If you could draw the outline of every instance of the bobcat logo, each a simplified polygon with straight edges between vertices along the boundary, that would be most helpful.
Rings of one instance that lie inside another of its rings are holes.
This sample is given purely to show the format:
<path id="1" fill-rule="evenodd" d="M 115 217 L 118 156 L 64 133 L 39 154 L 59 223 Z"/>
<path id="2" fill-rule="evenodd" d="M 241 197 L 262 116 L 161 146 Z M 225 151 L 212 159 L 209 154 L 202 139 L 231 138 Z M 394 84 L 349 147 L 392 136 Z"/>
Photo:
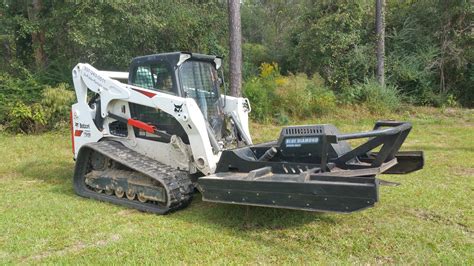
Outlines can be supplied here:
<path id="1" fill-rule="evenodd" d="M 179 105 L 174 104 L 174 112 L 178 113 L 182 112 L 182 108 L 183 104 Z"/>

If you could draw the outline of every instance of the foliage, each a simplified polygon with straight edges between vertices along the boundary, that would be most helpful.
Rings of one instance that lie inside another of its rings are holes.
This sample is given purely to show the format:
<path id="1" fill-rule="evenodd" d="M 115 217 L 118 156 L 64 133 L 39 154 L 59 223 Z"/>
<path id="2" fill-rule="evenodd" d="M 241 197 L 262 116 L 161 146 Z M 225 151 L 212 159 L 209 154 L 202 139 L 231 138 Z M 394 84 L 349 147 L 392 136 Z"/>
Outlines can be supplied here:
<path id="1" fill-rule="evenodd" d="M 22 56 L 18 57 L 22 64 L 41 73 L 44 82 L 54 85 L 58 83 L 70 81 L 70 71 L 77 62 L 87 62 L 101 69 L 126 70 L 131 59 L 138 56 L 179 50 L 223 55 L 227 54 L 227 24 L 222 22 L 226 20 L 224 3 L 200 3 L 192 1 L 168 1 L 139 2 L 106 1 L 91 2 L 87 1 L 42 1 L 42 9 L 38 19 L 31 18 L 28 12 L 30 7 L 26 1 L 10 2 L 5 1 L 0 4 L 0 34 L 14 35 L 15 43 L 10 45 L 10 50 L 16 50 Z M 44 69 L 35 69 L 33 57 L 34 49 L 32 45 L 31 34 L 38 32 L 45 32 L 44 49 L 47 56 Z"/>
<path id="2" fill-rule="evenodd" d="M 337 102 L 336 96 L 335 96 L 334 92 L 326 87 L 316 87 L 312 92 L 312 110 L 313 110 L 315 114 L 322 115 L 326 115 L 336 110 Z"/>
<path id="3" fill-rule="evenodd" d="M 334 1 L 291 1 L 286 3 L 287 9 L 283 8 L 285 1 L 276 1 L 270 4 L 266 1 L 248 0 L 243 11 L 243 33 L 249 42 L 262 44 L 270 50 L 269 58 L 282 66 L 283 73 L 291 72 L 295 73 L 304 72 L 310 76 L 316 73 L 323 77 L 327 86 L 338 91 L 373 78 L 375 65 L 374 2 L 365 0 L 359 1 L 340 0 Z M 386 80 L 398 88 L 401 93 L 408 97 L 404 98 L 414 104 L 440 106 L 448 104 L 449 95 L 465 106 L 470 107 L 474 106 L 474 79 L 472 63 L 474 59 L 473 38 L 470 22 L 474 19 L 474 13 L 470 1 L 406 1 L 386 0 Z M 244 16 L 255 16 L 250 18 Z"/>
<path id="4" fill-rule="evenodd" d="M 249 81 L 245 82 L 243 86 L 243 95 L 249 99 L 251 103 L 252 109 L 251 115 L 255 120 L 263 122 L 267 120 L 272 114 L 271 109 L 272 105 L 269 99 L 271 94 L 273 93 L 273 88 L 269 87 L 260 79 L 255 77 Z"/>
<path id="5" fill-rule="evenodd" d="M 0 124 L 4 122 L 6 118 L 9 109 L 17 102 L 22 102 L 28 105 L 38 101 L 45 86 L 39 83 L 33 75 L 29 71 L 25 69 L 20 67 L 15 71 L 22 77 L 17 77 L 8 73 L 0 73 Z"/>
<path id="6" fill-rule="evenodd" d="M 411 4 L 393 1 L 390 7 L 392 11 L 387 14 L 388 24 L 392 26 L 388 28 L 388 39 L 387 43 L 388 53 L 387 65 L 390 81 L 398 86 L 400 90 L 409 95 L 417 104 L 444 105 L 447 101 L 448 95 L 452 94 L 458 98 L 471 97 L 474 92 L 472 84 L 469 84 L 469 72 L 472 67 L 469 63 L 473 61 L 472 45 L 473 35 L 468 33 L 473 16 L 472 4 L 467 1 L 416 1 Z M 474 102 L 463 102 L 471 107 Z"/>
<path id="7" fill-rule="evenodd" d="M 259 71 L 259 67 L 262 63 L 270 61 L 270 58 L 268 48 L 260 44 L 248 43 L 244 43 L 242 47 L 243 59 L 244 63 L 242 73 L 243 71 L 243 75 L 244 81 L 258 75 Z"/>
<path id="8" fill-rule="evenodd" d="M 310 79 L 304 74 L 298 74 L 280 78 L 277 81 L 277 88 L 276 93 L 278 97 L 278 105 L 284 113 L 288 114 L 293 117 L 298 118 L 312 117 L 316 114 L 321 115 L 331 112 L 336 107 L 336 99 L 333 92 L 325 87 L 320 85 L 319 79 Z"/>
<path id="9" fill-rule="evenodd" d="M 21 102 L 17 102 L 9 111 L 8 116 L 8 122 L 7 126 L 9 130 L 14 132 L 31 133 L 38 133 L 44 130 L 46 123 L 45 113 L 41 105 L 37 104 L 27 105 Z"/>
<path id="10" fill-rule="evenodd" d="M 244 85 L 244 96 L 250 99 L 252 106 L 252 115 L 256 120 L 264 122 L 274 118 L 279 124 L 286 124 L 290 118 L 301 118 L 314 116 L 316 114 L 320 115 L 327 114 L 336 108 L 336 98 L 333 92 L 324 86 L 324 83 L 319 76 L 314 76 L 311 80 L 306 74 L 300 73 L 295 75 L 283 76 L 279 75 L 279 66 L 275 63 L 262 63 L 260 67 L 260 72 L 259 76 L 252 79 Z"/>
<path id="11" fill-rule="evenodd" d="M 389 85 L 385 87 L 380 86 L 375 80 L 368 80 L 364 83 L 360 83 L 353 86 L 344 88 L 341 94 L 341 102 L 346 104 L 363 105 L 373 113 L 378 114 L 385 114 L 396 111 L 401 108 L 401 97 L 397 90 L 394 86 Z"/>
<path id="12" fill-rule="evenodd" d="M 297 70 L 310 74 L 317 72 L 322 76 L 330 87 L 337 89 L 351 85 L 351 82 L 356 81 L 367 74 L 364 68 L 360 72 L 356 72 L 359 68 L 350 68 L 349 61 L 353 61 L 359 58 L 353 55 L 364 55 L 357 50 L 359 46 L 364 50 L 363 45 L 370 40 L 369 32 L 370 28 L 364 18 L 369 16 L 372 8 L 372 2 L 364 1 L 322 1 L 310 6 L 302 17 L 298 27 L 293 34 L 295 66 L 298 65 Z M 355 62 L 351 64 L 360 65 L 367 61 L 369 55 L 367 54 L 361 58 L 362 63 Z M 351 79 L 349 75 L 355 76 L 357 79 Z"/>
<path id="13" fill-rule="evenodd" d="M 135 56 L 180 50 L 221 55 L 226 57 L 228 50 L 227 6 L 225 1 L 165 1 L 151 2 L 144 1 L 129 2 L 115 1 L 0 1 L 0 114 L 0 124 L 5 124 L 9 110 L 19 102 L 31 107 L 35 103 L 41 104 L 41 95 L 46 86 L 58 87 L 60 83 L 71 83 L 71 70 L 78 62 L 87 62 L 100 69 L 113 70 L 126 70 L 131 59 Z M 245 94 L 254 101 L 254 117 L 261 121 L 275 118 L 284 122 L 291 116 L 301 116 L 306 113 L 326 113 L 334 107 L 334 94 L 351 95 L 351 90 L 376 87 L 365 82 L 374 78 L 375 55 L 374 18 L 374 2 L 368 0 L 354 1 L 346 0 L 326 1 L 246 0 L 241 3 L 241 13 L 243 40 L 243 70 Z M 465 0 L 447 1 L 408 1 L 386 0 L 385 16 L 386 20 L 386 82 L 397 89 L 405 102 L 418 105 L 474 107 L 474 56 L 472 26 L 474 15 L 471 2 Z M 289 108 L 291 99 L 280 99 L 285 95 L 292 98 L 312 94 L 311 100 L 305 98 L 297 109 Z M 268 78 L 261 66 L 265 62 L 276 62 L 278 68 Z M 312 86 L 313 78 L 324 80 L 323 84 Z M 382 90 L 361 89 L 374 94 Z M 290 73 L 306 73 L 307 80 L 300 74 L 293 75 Z M 273 107 L 281 102 L 285 106 Z"/>
<path id="14" fill-rule="evenodd" d="M 290 34 L 298 24 L 300 17 L 311 3 L 307 1 L 297 1 L 275 0 L 269 1 L 251 0 L 243 1 L 241 9 L 242 31 L 245 42 L 254 45 L 260 45 L 264 47 L 267 52 L 264 60 L 260 61 L 253 61 L 254 67 L 258 67 L 262 62 L 278 62 L 284 74 L 293 70 L 289 64 L 292 49 L 294 48 L 290 41 Z M 245 55 L 245 46 L 244 48 L 244 57 Z"/>
<path id="15" fill-rule="evenodd" d="M 260 75 L 251 79 L 251 80 L 243 84 L 243 95 L 249 99 L 251 103 L 252 109 L 251 115 L 255 119 L 262 122 L 269 121 L 269 119 L 278 114 L 278 110 L 274 109 L 276 97 L 275 93 L 276 85 L 275 79 L 279 76 L 279 69 L 276 63 L 268 64 L 270 63 L 263 63 L 260 67 Z"/>
<path id="16" fill-rule="evenodd" d="M 68 116 L 71 109 L 71 106 L 75 100 L 75 95 L 73 91 L 69 88 L 67 84 L 62 83 L 55 88 L 49 87 L 44 90 L 42 96 L 41 104 L 45 111 L 45 118 L 47 122 L 49 128 L 56 128 L 60 126 L 66 122 L 70 118 Z"/>
<path id="17" fill-rule="evenodd" d="M 75 99 L 74 93 L 68 88 L 66 84 L 60 84 L 57 88 L 47 87 L 43 90 L 39 103 L 27 104 L 18 100 L 14 105 L 9 106 L 6 117 L 6 121 L 7 129 L 12 132 L 31 133 L 39 133 L 45 130 L 58 128 L 58 126 L 64 125 L 67 121 L 71 105 Z"/>

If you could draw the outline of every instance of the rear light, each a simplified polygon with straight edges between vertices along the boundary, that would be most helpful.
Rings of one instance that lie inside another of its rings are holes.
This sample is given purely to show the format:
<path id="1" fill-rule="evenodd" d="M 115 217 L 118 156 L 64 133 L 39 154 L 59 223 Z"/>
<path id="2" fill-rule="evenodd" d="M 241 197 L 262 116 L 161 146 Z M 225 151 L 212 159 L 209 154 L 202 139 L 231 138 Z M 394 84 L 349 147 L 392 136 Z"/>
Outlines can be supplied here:
<path id="1" fill-rule="evenodd" d="M 73 113 L 71 109 L 70 114 L 70 130 L 71 134 L 72 150 L 73 154 L 75 154 L 75 147 L 74 138 L 75 132 L 74 134 L 73 119 Z"/>

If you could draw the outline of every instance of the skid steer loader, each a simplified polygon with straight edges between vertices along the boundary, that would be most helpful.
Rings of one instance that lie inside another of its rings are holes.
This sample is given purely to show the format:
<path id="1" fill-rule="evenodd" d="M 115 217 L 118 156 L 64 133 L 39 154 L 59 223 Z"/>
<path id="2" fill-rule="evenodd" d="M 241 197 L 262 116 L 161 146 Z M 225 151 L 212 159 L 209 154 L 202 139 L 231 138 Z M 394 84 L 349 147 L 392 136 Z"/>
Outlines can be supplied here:
<path id="1" fill-rule="evenodd" d="M 222 58 L 194 53 L 175 52 L 133 58 L 128 73 L 100 71 L 88 64 L 77 64 L 72 71 L 77 101 L 72 107 L 71 124 L 73 151 L 76 162 L 73 182 L 75 192 L 81 196 L 125 206 L 148 212 L 163 214 L 185 207 L 190 203 L 196 187 L 204 201 L 325 212 L 352 212 L 373 206 L 379 200 L 378 185 L 391 183 L 376 178 L 377 174 L 403 174 L 423 168 L 423 154 L 419 151 L 398 151 L 411 129 L 410 122 L 378 121 L 371 132 L 342 134 L 330 124 L 289 126 L 282 129 L 278 140 L 254 145 L 249 132 L 248 117 L 251 107 L 248 99 L 228 96 L 220 93 L 225 86 L 221 68 Z M 366 138 L 364 143 L 352 149 L 347 140 Z"/>

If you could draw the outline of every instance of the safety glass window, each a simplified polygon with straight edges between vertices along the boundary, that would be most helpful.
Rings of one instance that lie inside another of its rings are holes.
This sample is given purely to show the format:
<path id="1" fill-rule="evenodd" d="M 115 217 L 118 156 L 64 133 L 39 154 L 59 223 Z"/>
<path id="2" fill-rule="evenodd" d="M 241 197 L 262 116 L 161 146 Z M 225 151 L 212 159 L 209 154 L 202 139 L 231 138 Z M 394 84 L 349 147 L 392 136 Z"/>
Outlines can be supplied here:
<path id="1" fill-rule="evenodd" d="M 149 89 L 154 90 L 161 91 L 169 93 L 174 93 L 174 86 L 172 77 L 172 73 L 170 69 L 166 63 L 158 63 L 153 65 L 145 66 L 141 66 L 137 67 L 132 84 L 138 86 Z"/>

